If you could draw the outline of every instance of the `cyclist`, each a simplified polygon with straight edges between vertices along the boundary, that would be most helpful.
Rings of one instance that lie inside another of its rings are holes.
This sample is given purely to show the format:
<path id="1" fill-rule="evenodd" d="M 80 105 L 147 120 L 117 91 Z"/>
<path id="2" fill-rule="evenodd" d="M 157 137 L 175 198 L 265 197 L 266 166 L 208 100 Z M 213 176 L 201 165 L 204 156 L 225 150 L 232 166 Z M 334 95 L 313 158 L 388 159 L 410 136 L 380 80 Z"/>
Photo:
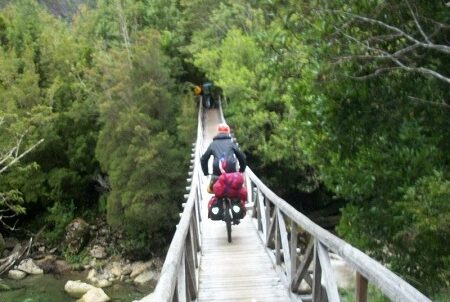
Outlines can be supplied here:
<path id="1" fill-rule="evenodd" d="M 239 150 L 236 144 L 231 140 L 230 131 L 230 127 L 225 123 L 219 123 L 217 127 L 218 134 L 215 136 L 205 152 L 200 159 L 202 170 L 205 176 L 208 175 L 208 162 L 210 157 L 213 156 L 213 168 L 210 186 L 211 187 L 214 182 L 221 173 L 219 165 L 222 159 L 222 166 L 226 173 L 237 172 L 237 162 L 239 162 L 239 172 L 244 172 L 247 164 L 245 154 Z"/>

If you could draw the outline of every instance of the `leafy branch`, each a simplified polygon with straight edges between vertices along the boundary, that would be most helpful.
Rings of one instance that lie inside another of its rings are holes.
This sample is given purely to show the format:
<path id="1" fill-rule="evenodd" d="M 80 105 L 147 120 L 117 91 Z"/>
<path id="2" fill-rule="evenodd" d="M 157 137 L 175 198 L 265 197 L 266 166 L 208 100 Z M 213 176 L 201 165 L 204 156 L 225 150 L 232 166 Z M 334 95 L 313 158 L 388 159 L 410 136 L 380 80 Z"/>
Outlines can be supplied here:
<path id="1" fill-rule="evenodd" d="M 22 152 L 19 151 L 24 135 L 23 133 L 18 139 L 15 146 L 13 147 L 3 155 L 0 158 L 0 174 L 7 170 L 10 167 L 16 163 L 23 157 L 34 149 L 45 140 L 41 139 L 36 143 Z"/>
<path id="2" fill-rule="evenodd" d="M 4 219 L 11 219 L 25 212 L 25 208 L 20 205 L 22 198 L 17 190 L 13 190 L 8 192 L 0 192 L 0 223 L 5 228 L 11 231 L 15 231 L 18 220 L 12 226 L 6 223 Z M 21 148 L 24 138 L 28 131 L 26 131 L 17 136 L 14 146 L 9 147 L 5 152 L 0 152 L 0 175 L 15 164 L 22 158 L 44 141 L 44 139 L 41 139 L 31 146 L 22 151 Z M 4 118 L 0 118 L 0 127 L 4 123 Z"/>
<path id="3" fill-rule="evenodd" d="M 450 46 L 447 45 L 434 43 L 431 39 L 443 28 L 448 28 L 448 25 L 437 22 L 431 22 L 438 27 L 432 34 L 427 34 L 419 20 L 419 16 L 413 9 L 409 2 L 406 1 L 409 12 L 412 17 L 414 24 L 420 38 L 416 38 L 414 34 L 408 32 L 398 27 L 379 20 L 345 11 L 333 10 L 327 10 L 330 12 L 340 14 L 362 22 L 378 26 L 387 31 L 387 33 L 381 35 L 360 39 L 344 31 L 342 28 L 334 27 L 337 32 L 342 34 L 346 39 L 355 44 L 363 50 L 365 54 L 356 54 L 345 56 L 338 58 L 337 62 L 339 62 L 356 59 L 372 61 L 383 61 L 391 64 L 386 66 L 378 65 L 374 71 L 368 74 L 355 76 L 350 77 L 359 80 L 365 80 L 393 70 L 399 70 L 417 73 L 435 78 L 450 85 L 450 77 L 438 71 L 428 67 L 421 66 L 417 59 L 419 50 L 431 50 L 436 51 L 444 56 L 450 55 Z M 393 50 L 388 49 L 393 45 L 395 41 L 404 41 L 403 46 Z"/>
<path id="4" fill-rule="evenodd" d="M 413 50 L 419 46 L 417 44 L 408 46 L 401 49 L 393 53 L 391 53 L 380 48 L 370 46 L 370 44 L 362 41 L 341 31 L 340 29 L 336 28 L 336 30 L 340 31 L 345 37 L 361 46 L 365 49 L 371 52 L 373 54 L 360 55 L 356 55 L 344 57 L 340 59 L 356 58 L 365 59 L 375 59 L 388 60 L 396 64 L 396 67 L 381 67 L 376 70 L 372 73 L 362 76 L 352 76 L 353 79 L 363 80 L 374 77 L 384 72 L 393 70 L 398 69 L 411 72 L 415 72 L 420 73 L 425 75 L 429 75 L 450 84 L 450 78 L 440 73 L 428 68 L 424 67 L 415 67 L 401 61 L 401 57 L 405 54 Z"/>
<path id="5" fill-rule="evenodd" d="M 432 49 L 441 52 L 445 54 L 450 54 L 450 46 L 441 44 L 436 44 L 432 42 L 429 37 L 424 33 L 422 28 L 418 22 L 416 21 L 416 26 L 418 26 L 419 30 L 423 35 L 425 37 L 425 41 L 421 41 L 417 39 L 412 35 L 395 26 L 386 23 L 375 19 L 359 15 L 344 11 L 336 11 L 336 10 L 332 12 L 334 12 L 343 14 L 355 19 L 368 23 L 378 25 L 388 30 L 396 33 L 400 36 L 403 37 L 415 45 L 428 49 Z M 411 10 L 412 15 L 414 20 L 417 20 L 417 17 L 415 13 Z"/>

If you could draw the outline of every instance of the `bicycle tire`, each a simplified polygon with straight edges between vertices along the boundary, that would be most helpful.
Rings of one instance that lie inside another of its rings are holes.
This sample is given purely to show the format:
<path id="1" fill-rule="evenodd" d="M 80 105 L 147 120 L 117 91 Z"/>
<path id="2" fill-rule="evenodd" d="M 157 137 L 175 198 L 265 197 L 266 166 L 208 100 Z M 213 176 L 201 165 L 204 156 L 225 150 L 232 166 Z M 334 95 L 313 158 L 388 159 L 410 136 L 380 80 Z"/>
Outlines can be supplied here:
<path id="1" fill-rule="evenodd" d="M 229 203 L 226 199 L 225 203 L 225 207 L 224 218 L 226 224 L 227 236 L 228 242 L 230 243 L 232 242 L 231 229 L 231 224 L 230 207 Z"/>

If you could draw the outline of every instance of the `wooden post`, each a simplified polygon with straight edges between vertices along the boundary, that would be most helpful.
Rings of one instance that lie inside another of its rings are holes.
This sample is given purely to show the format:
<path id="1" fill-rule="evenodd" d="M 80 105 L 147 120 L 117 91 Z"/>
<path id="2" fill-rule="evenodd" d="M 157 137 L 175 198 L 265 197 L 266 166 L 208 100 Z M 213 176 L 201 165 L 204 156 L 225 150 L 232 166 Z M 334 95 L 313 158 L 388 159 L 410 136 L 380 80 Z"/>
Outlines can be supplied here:
<path id="1" fill-rule="evenodd" d="M 201 204 L 202 198 L 201 189 L 199 185 L 198 186 L 197 193 L 195 203 L 194 201 L 196 212 L 197 213 L 195 215 L 200 223 L 202 221 L 201 214 Z"/>
<path id="2" fill-rule="evenodd" d="M 368 280 L 362 275 L 358 272 L 356 272 L 356 289 L 355 287 L 356 293 L 356 302 L 367 302 L 368 284 Z"/>
<path id="3" fill-rule="evenodd" d="M 174 301 L 181 302 L 185 302 L 187 301 L 186 296 L 187 292 L 186 287 L 186 282 L 185 261 L 185 253 L 183 252 L 182 258 L 178 269 L 177 282 L 176 290 L 174 296 Z"/>
<path id="4" fill-rule="evenodd" d="M 328 250 L 322 243 L 318 242 L 317 245 L 317 252 L 320 263 L 321 269 L 324 278 L 324 292 L 322 295 L 323 298 L 327 298 L 326 300 L 330 302 L 339 302 L 340 300 L 337 285 L 329 256 Z"/>
<path id="5" fill-rule="evenodd" d="M 262 217 L 262 213 L 263 209 L 261 209 L 260 199 L 261 191 L 259 190 L 257 190 L 257 194 L 254 202 L 257 206 L 256 205 L 257 219 L 257 223 L 258 231 L 262 231 L 261 232 L 263 231 L 262 223 L 263 225 Z"/>
<path id="6" fill-rule="evenodd" d="M 276 265 L 281 265 L 281 258 L 280 245 L 281 245 L 279 228 L 278 217 L 277 212 L 278 214 L 278 208 L 275 208 L 274 210 L 275 218 L 274 216 L 275 228 L 275 233 L 274 235 L 275 247 Z"/>
<path id="7" fill-rule="evenodd" d="M 263 238 L 267 238 L 267 219 L 264 203 L 265 198 L 259 190 L 257 199 L 259 212 L 258 214 L 261 216 L 261 229 L 264 236 L 263 237 Z M 259 228 L 259 223 L 258 226 Z"/>
<path id="8" fill-rule="evenodd" d="M 272 249 L 273 247 L 274 249 L 274 243 L 271 241 L 276 237 L 272 234 L 274 234 L 276 226 L 275 228 L 275 226 L 277 223 L 277 214 L 276 207 L 275 207 L 271 218 L 268 220 L 270 220 L 270 224 L 267 232 L 266 241 L 266 246 Z M 272 237 L 273 236 L 273 239 Z"/>
<path id="9" fill-rule="evenodd" d="M 195 252 L 201 252 L 201 242 L 200 244 L 201 237 L 201 233 L 199 217 L 200 215 L 199 213 L 197 217 L 197 211 L 193 211 L 193 224 L 194 232 L 195 236 L 196 248 Z M 194 204 L 195 208 L 198 209 L 198 204 Z"/>
<path id="10" fill-rule="evenodd" d="M 265 208 L 266 226 L 266 241 L 267 243 L 270 231 L 270 226 L 271 220 L 270 222 L 271 215 L 270 211 L 271 207 L 271 203 L 269 199 L 266 196 L 264 197 L 265 201 Z"/>
<path id="11" fill-rule="evenodd" d="M 249 177 L 245 173 L 245 183 L 247 191 L 247 201 L 248 203 L 252 202 L 253 192 L 253 186 L 251 181 Z"/>
<path id="12" fill-rule="evenodd" d="M 252 216 L 253 218 L 257 218 L 257 190 L 256 192 L 257 188 L 253 186 L 251 187 L 252 193 L 252 197 L 253 207 Z"/>
<path id="13" fill-rule="evenodd" d="M 193 257 L 194 267 L 197 268 L 199 263 L 198 262 L 197 256 L 198 246 L 197 238 L 197 233 L 194 226 L 195 216 L 194 214 L 191 218 L 189 229 L 189 236 L 192 241 L 192 244 L 191 244 L 193 251 L 192 250 Z"/>
<path id="14" fill-rule="evenodd" d="M 322 291 L 321 278 L 322 274 L 320 261 L 318 255 L 318 246 L 319 242 L 318 240 L 314 238 L 314 249 L 313 253 L 314 253 L 313 259 L 314 257 L 313 264 L 313 280 L 312 297 L 312 301 L 315 302 L 322 302 Z"/>
<path id="15" fill-rule="evenodd" d="M 185 257 L 186 255 L 186 275 L 187 281 L 188 295 L 190 299 L 196 299 L 197 297 L 197 291 L 195 271 L 195 267 L 193 258 L 194 256 L 192 253 L 193 249 L 192 246 L 192 242 L 189 233 L 188 234 L 186 240 Z"/>
<path id="16" fill-rule="evenodd" d="M 277 211 L 277 215 L 281 244 L 283 252 L 283 261 L 285 265 L 286 275 L 289 283 L 291 282 L 292 276 L 291 270 L 290 247 L 288 239 L 286 224 L 285 223 L 284 218 L 281 212 L 278 207 Z"/>
<path id="17" fill-rule="evenodd" d="M 303 259 L 297 269 L 295 276 L 292 283 L 291 290 L 294 292 L 298 292 L 298 289 L 302 280 L 305 279 L 306 282 L 311 285 L 312 288 L 312 282 L 308 282 L 307 279 L 309 280 L 309 272 L 308 272 L 310 264 L 313 259 L 314 247 L 314 238 L 311 237 L 311 238 L 305 251 Z"/>
<path id="18" fill-rule="evenodd" d="M 290 267 L 291 272 L 290 276 L 289 285 L 290 290 L 292 290 L 292 285 L 296 275 L 297 265 L 297 227 L 295 221 L 291 220 L 290 233 L 290 247 L 291 265 L 291 269 Z"/>

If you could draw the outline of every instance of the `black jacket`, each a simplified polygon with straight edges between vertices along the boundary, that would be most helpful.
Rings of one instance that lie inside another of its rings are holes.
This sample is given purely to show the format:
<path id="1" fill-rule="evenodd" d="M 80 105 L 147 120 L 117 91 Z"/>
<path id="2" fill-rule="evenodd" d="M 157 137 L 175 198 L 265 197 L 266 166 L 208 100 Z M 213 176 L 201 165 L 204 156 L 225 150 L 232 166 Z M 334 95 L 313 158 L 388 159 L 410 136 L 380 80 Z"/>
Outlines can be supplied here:
<path id="1" fill-rule="evenodd" d="M 221 133 L 213 138 L 213 142 L 209 146 L 206 151 L 200 159 L 201 163 L 202 170 L 204 175 L 208 175 L 208 161 L 211 155 L 214 156 L 213 163 L 213 174 L 218 176 L 222 173 L 219 168 L 219 162 L 220 158 L 224 156 L 226 157 L 235 155 L 239 162 L 240 167 L 239 171 L 242 172 L 246 169 L 246 158 L 244 153 L 240 151 L 236 145 L 232 142 L 231 137 L 227 134 L 223 134 Z M 236 172 L 236 165 L 230 165 L 228 163 L 225 169 L 226 173 L 232 172 Z"/>

